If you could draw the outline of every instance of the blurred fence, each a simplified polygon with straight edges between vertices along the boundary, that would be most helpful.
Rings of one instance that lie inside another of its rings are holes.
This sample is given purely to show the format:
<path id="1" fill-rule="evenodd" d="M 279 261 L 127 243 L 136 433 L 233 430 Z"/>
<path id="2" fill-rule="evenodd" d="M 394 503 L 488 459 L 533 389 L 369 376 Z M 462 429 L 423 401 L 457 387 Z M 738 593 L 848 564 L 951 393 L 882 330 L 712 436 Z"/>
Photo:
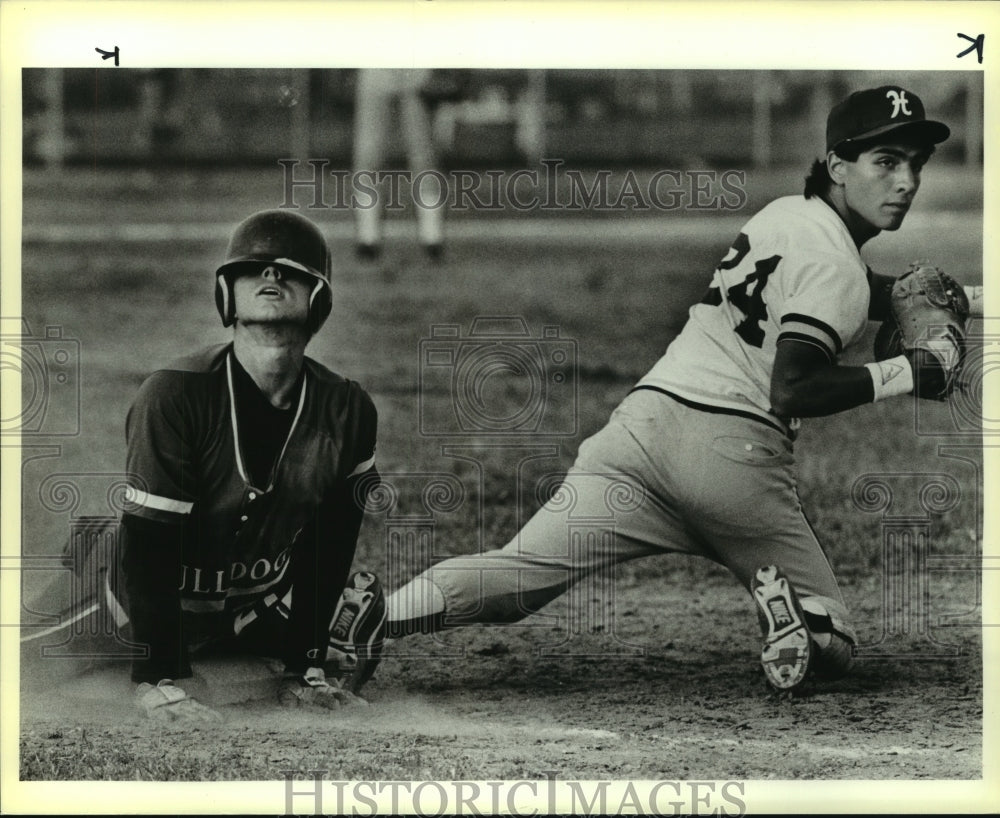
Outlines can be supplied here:
<path id="1" fill-rule="evenodd" d="M 444 167 L 506 166 L 551 156 L 577 165 L 738 166 L 802 165 L 821 153 L 826 114 L 833 103 L 859 88 L 895 82 L 922 96 L 929 115 L 947 121 L 955 135 L 938 152 L 947 161 L 976 165 L 983 160 L 983 85 L 981 72 L 894 72 L 674 70 L 466 70 L 435 73 L 447 90 L 434 101 L 434 131 Z M 322 157 L 349 168 L 356 69 L 101 69 L 25 69 L 23 73 L 24 160 L 27 165 L 253 165 L 288 158 Z M 390 155 L 400 159 L 403 150 L 397 133 Z"/>

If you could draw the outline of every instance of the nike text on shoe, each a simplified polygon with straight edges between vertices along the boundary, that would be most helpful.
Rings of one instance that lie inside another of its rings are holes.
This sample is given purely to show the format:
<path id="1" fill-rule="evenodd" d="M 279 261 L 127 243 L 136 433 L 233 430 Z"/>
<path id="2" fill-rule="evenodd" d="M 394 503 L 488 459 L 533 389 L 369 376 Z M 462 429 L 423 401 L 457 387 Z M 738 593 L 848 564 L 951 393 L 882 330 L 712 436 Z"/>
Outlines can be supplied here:
<path id="1" fill-rule="evenodd" d="M 761 663 L 769 684 L 778 691 L 793 691 L 801 685 L 806 677 L 810 662 L 811 640 L 803 612 L 796 595 L 788 580 L 776 566 L 763 566 L 756 572 L 752 587 L 752 593 L 758 609 L 764 643 L 761 654 Z"/>
<path id="2" fill-rule="evenodd" d="M 381 659 L 386 627 L 386 610 L 384 594 L 376 574 L 359 570 L 350 576 L 331 620 L 330 627 L 330 638 L 325 666 L 326 675 L 339 681 L 344 689 L 356 694 L 364 683 L 370 679 Z"/>

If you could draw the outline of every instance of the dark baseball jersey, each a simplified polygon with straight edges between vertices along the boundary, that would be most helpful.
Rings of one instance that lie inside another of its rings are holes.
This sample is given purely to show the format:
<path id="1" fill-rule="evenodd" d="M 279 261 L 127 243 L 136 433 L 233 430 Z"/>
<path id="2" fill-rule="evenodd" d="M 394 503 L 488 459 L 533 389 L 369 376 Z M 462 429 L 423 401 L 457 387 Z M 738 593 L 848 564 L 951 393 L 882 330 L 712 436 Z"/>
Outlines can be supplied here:
<path id="1" fill-rule="evenodd" d="M 692 306 L 686 326 L 638 386 L 660 389 L 699 407 L 755 416 L 786 430 L 791 419 L 778 418 L 770 407 L 770 384 L 777 342 L 788 337 L 820 348 L 832 362 L 843 348 L 860 339 L 867 325 L 870 294 L 867 268 L 841 217 L 823 199 L 788 196 L 773 201 L 748 221 L 716 271 L 714 283 L 701 303 Z"/>
<path id="2" fill-rule="evenodd" d="M 150 643 L 151 656 L 133 669 L 133 678 L 186 675 L 188 646 L 233 632 L 235 617 L 295 586 L 286 664 L 302 667 L 323 662 L 330 618 L 351 567 L 364 501 L 357 478 L 374 471 L 376 410 L 361 386 L 306 358 L 286 435 L 268 472 L 260 463 L 251 471 L 254 449 L 262 439 L 248 439 L 250 406 L 244 382 L 252 384 L 228 344 L 210 348 L 153 373 L 143 384 L 126 420 L 129 484 L 123 534 L 130 616 L 135 640 Z M 174 609 L 180 609 L 181 635 L 165 625 Z"/>

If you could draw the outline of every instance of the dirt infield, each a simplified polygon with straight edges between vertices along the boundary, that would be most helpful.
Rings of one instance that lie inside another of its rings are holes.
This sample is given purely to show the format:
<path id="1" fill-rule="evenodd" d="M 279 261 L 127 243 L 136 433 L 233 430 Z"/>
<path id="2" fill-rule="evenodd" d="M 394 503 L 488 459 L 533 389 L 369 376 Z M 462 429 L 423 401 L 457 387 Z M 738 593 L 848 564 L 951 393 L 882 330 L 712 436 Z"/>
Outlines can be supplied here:
<path id="1" fill-rule="evenodd" d="M 205 690 L 226 718 L 221 727 L 190 733 L 140 720 L 123 668 L 78 675 L 56 661 L 22 667 L 19 771 L 26 781 L 281 781 L 288 771 L 323 770 L 331 780 L 442 780 L 517 779 L 682 780 L 975 781 L 983 776 L 983 617 L 977 561 L 982 545 L 982 438 L 958 430 L 950 406 L 887 401 L 843 415 L 807 422 L 796 446 L 803 502 L 842 583 L 864 647 L 853 675 L 788 701 L 767 692 L 756 658 L 758 631 L 750 600 L 726 572 L 707 562 L 663 556 L 621 567 L 612 602 L 614 618 L 596 615 L 574 631 L 563 599 L 518 626 L 469 628 L 394 642 L 367 692 L 371 707 L 332 714 L 290 713 L 273 705 L 268 681 L 227 692 L 226 668 L 205 665 L 205 674 L 223 682 Z M 364 267 L 349 257 L 343 225 L 330 225 L 339 242 L 333 316 L 309 349 L 311 356 L 365 384 L 379 408 L 379 470 L 388 475 L 454 474 L 477 489 L 476 502 L 436 520 L 440 556 L 504 543 L 536 502 L 534 485 L 517 483 L 517 458 L 485 441 L 467 441 L 480 469 L 463 471 L 441 448 L 452 439 L 418 431 L 442 426 L 452 407 L 442 390 L 420 393 L 419 347 L 436 323 L 469 325 L 480 315 L 519 316 L 535 335 L 551 324 L 576 345 L 578 401 L 551 422 L 571 432 L 543 441 L 553 452 L 538 472 L 566 470 L 582 439 L 594 432 L 672 338 L 733 236 L 730 217 L 712 227 L 643 229 L 641 239 L 594 226 L 587 242 L 547 240 L 545 235 L 478 233 L 466 223 L 441 266 L 424 261 L 403 233 L 395 233 L 380 264 Z M 124 465 L 124 415 L 144 374 L 181 353 L 226 338 L 211 299 L 211 269 L 225 241 L 196 233 L 167 243 L 144 235 L 122 242 L 88 241 L 86 225 L 118 222 L 86 210 L 94 189 L 45 190 L 29 181 L 26 219 L 37 233 L 23 248 L 23 311 L 36 335 L 52 325 L 80 345 L 79 434 L 32 441 L 48 450 L 25 450 L 21 471 L 22 556 L 58 555 L 75 515 L 102 513 L 108 486 Z M 887 240 L 870 258 L 876 270 L 899 271 L 915 256 L 949 259 L 957 278 L 981 282 L 981 217 L 975 212 L 935 224 L 934 212 L 913 213 L 915 229 Z M 176 200 L 146 189 L 148 215 L 160 201 L 162 223 L 191 226 L 220 202 L 211 224 L 243 215 L 238 173 L 189 213 Z M 915 519 L 932 558 L 918 570 L 882 561 L 892 514 Z M 388 519 L 372 514 L 363 529 L 355 566 L 385 572 Z M 68 475 L 80 491 L 71 512 L 45 497 L 54 475 Z M 851 491 L 866 478 L 887 480 L 897 492 L 892 508 Z M 60 212 L 74 234 L 64 242 L 45 237 L 45 215 Z M 927 483 L 946 486 L 953 503 L 920 511 Z M 43 578 L 41 571 L 25 571 L 25 585 Z M 51 423 L 66 421 L 54 405 Z"/>
<path id="2" fill-rule="evenodd" d="M 982 773 L 982 650 L 976 627 L 934 628 L 931 635 L 961 650 L 953 659 L 917 659 L 930 644 L 908 637 L 912 657 L 862 659 L 850 679 L 814 687 L 794 700 L 768 693 L 752 650 L 758 635 L 747 595 L 721 571 L 694 566 L 653 582 L 623 577 L 614 634 L 586 632 L 557 647 L 568 633 L 542 618 L 557 615 L 560 602 L 518 627 L 483 627 L 396 642 L 366 691 L 372 706 L 333 713 L 290 712 L 275 706 L 267 681 L 248 692 L 255 700 L 218 705 L 226 720 L 222 727 L 193 732 L 144 722 L 131 707 L 125 674 L 106 670 L 23 696 L 21 745 L 23 778 L 34 780 L 280 780 L 287 770 L 324 770 L 335 780 L 542 779 L 548 771 L 563 779 L 894 779 L 977 779 Z M 872 613 L 880 589 L 871 581 L 854 588 L 851 601 Z M 973 590 L 969 582 L 951 581 L 935 601 L 942 609 Z M 231 677 L 223 664 L 204 669 L 220 681 Z M 205 699 L 217 703 L 246 690 L 218 691 Z M 542 651 L 592 654 L 539 656 Z M 460 651 L 464 656 L 433 656 Z"/>

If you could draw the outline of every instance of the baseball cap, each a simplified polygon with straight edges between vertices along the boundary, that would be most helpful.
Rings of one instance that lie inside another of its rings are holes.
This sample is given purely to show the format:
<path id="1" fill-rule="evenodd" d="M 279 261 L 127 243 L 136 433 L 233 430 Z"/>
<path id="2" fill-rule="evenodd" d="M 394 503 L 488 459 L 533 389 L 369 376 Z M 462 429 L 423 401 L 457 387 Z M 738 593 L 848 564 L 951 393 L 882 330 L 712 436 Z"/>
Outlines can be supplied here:
<path id="1" fill-rule="evenodd" d="M 950 129 L 943 123 L 926 119 L 923 103 L 917 95 L 898 86 L 889 85 L 855 92 L 833 108 L 828 116 L 826 132 L 827 152 L 846 142 L 861 141 L 884 135 L 902 129 L 919 140 L 934 144 L 942 142 L 950 136 Z"/>

